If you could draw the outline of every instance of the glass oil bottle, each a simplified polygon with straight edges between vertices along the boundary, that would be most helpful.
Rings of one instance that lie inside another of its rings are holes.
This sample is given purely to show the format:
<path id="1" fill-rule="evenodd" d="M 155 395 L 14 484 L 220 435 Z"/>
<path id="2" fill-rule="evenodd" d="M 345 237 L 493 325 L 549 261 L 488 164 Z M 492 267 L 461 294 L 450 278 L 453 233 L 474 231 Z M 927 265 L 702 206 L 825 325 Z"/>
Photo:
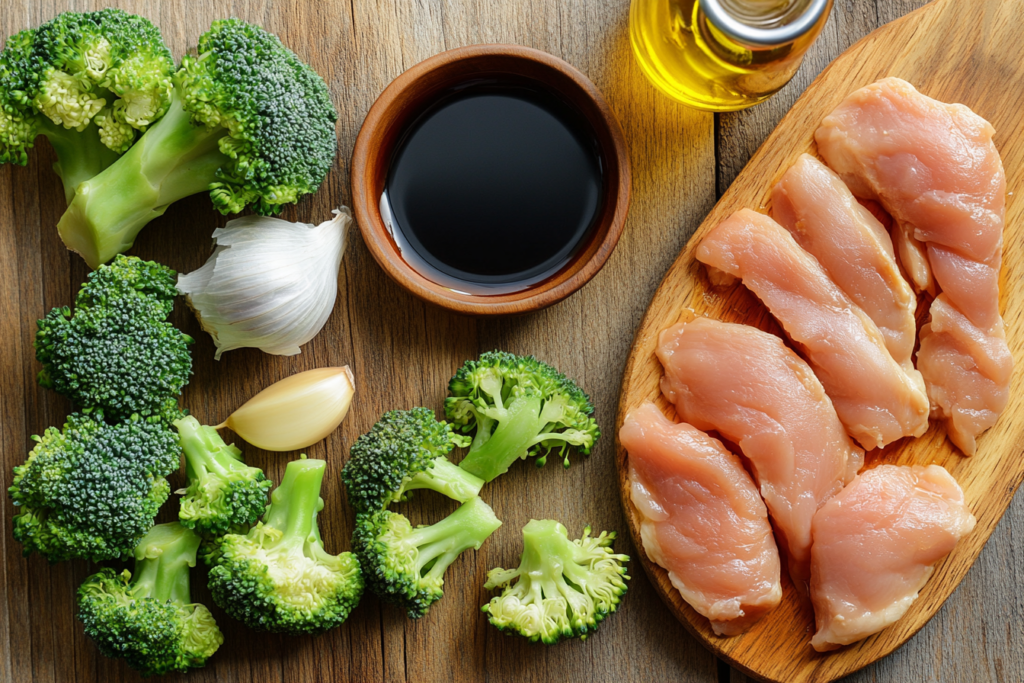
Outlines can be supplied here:
<path id="1" fill-rule="evenodd" d="M 671 97 L 689 106 L 708 111 L 733 111 L 743 109 L 763 101 L 783 87 L 795 74 L 805 54 L 824 26 L 832 6 L 832 0 L 632 0 L 630 15 L 630 36 L 632 48 L 644 73 L 656 87 Z"/>

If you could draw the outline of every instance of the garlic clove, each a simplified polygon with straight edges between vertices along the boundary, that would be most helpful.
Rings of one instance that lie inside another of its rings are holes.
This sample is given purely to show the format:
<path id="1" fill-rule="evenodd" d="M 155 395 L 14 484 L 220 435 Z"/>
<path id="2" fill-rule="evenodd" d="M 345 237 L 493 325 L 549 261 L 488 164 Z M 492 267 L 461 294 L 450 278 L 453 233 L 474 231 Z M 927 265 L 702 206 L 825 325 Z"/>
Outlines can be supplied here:
<path id="1" fill-rule="evenodd" d="M 349 366 L 322 368 L 301 372 L 274 383 L 253 397 L 230 415 L 218 428 L 228 427 L 249 443 L 261 449 L 272 451 L 291 451 L 301 449 L 321 441 L 338 427 L 348 413 L 354 393 L 354 378 Z"/>

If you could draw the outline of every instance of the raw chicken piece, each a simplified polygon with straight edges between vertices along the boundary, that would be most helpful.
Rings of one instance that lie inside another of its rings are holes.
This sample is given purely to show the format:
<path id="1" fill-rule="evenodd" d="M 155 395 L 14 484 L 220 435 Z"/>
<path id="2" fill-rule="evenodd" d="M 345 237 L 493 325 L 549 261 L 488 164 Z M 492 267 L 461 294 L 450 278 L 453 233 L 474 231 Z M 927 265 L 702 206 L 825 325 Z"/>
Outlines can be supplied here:
<path id="1" fill-rule="evenodd" d="M 666 372 L 660 387 L 668 399 L 674 403 L 681 419 L 702 430 L 715 430 L 739 447 L 752 466 L 759 488 L 772 518 L 780 546 L 786 553 L 790 575 L 795 585 L 805 593 L 810 574 L 810 522 L 817 509 L 851 480 L 863 462 L 863 452 L 850 441 L 821 385 L 808 365 L 778 338 L 753 327 L 698 318 L 691 322 L 675 325 L 661 333 L 657 354 Z"/>
<path id="2" fill-rule="evenodd" d="M 743 209 L 733 214 L 709 232 L 697 249 L 696 258 L 710 267 L 740 278 L 764 303 L 805 355 L 835 406 L 835 411 L 851 436 L 867 449 L 882 447 L 905 436 L 919 436 L 927 430 L 929 407 L 926 392 L 892 358 L 885 346 L 885 340 L 872 320 L 836 286 L 816 259 L 801 248 L 787 231 L 766 215 Z"/>
<path id="3" fill-rule="evenodd" d="M 923 388 L 923 381 L 914 368 L 911 360 L 916 338 L 916 299 L 910 286 L 899 272 L 891 239 L 887 231 L 869 210 L 860 204 L 838 176 L 814 157 L 803 153 L 772 190 L 772 217 L 790 232 L 798 244 L 817 259 L 833 282 L 872 319 L 885 339 L 886 346 L 895 361 Z"/>
<path id="4" fill-rule="evenodd" d="M 961 371 L 952 372 L 947 351 L 954 342 L 935 340 L 918 353 L 918 366 L 925 379 L 936 416 L 946 419 L 949 436 L 968 456 L 976 450 L 975 438 L 992 425 L 1004 407 L 1009 378 L 1009 354 L 998 306 L 998 277 L 1001 261 L 1006 176 L 992 138 L 994 132 L 990 124 L 963 105 L 942 103 L 922 95 L 902 79 L 888 78 L 854 92 L 827 117 L 815 134 L 820 153 L 856 195 L 878 200 L 897 223 L 894 237 L 904 266 L 919 288 L 937 287 L 945 296 L 943 301 L 971 324 L 970 338 L 989 337 L 985 343 L 959 345 Z M 990 406 L 979 415 L 961 399 Z M 983 375 L 965 386 L 956 386 L 972 373 Z M 1004 365 L 1007 371 L 987 375 L 985 368 Z M 933 321 L 945 313 L 935 303 L 932 310 Z M 951 323 L 939 321 L 931 329 L 949 328 Z M 919 276 L 926 266 L 934 283 Z M 986 385 L 985 397 L 971 392 Z M 926 358 L 933 353 L 940 355 L 937 359 Z"/>
<path id="5" fill-rule="evenodd" d="M 941 294 L 931 305 L 931 321 L 922 327 L 918 360 L 921 372 L 927 377 L 942 378 L 942 383 L 932 382 L 929 387 L 929 394 L 938 413 L 948 416 L 948 436 L 966 455 L 976 453 L 976 435 L 993 425 L 1008 402 L 1013 361 L 1005 341 L 1002 324 L 987 332 L 978 329 Z"/>
<path id="6" fill-rule="evenodd" d="M 858 641 L 892 624 L 905 614 L 932 573 L 934 564 L 949 553 L 960 539 L 975 527 L 975 519 L 966 507 L 962 490 L 949 473 L 938 465 L 908 467 L 882 465 L 860 475 L 840 493 L 825 504 L 814 517 L 813 530 L 811 596 L 818 626 L 810 644 L 818 651 L 827 651 Z"/>
<path id="7" fill-rule="evenodd" d="M 628 415 L 620 431 L 620 441 L 629 453 L 629 474 L 632 501 L 642 516 L 641 537 L 646 554 L 668 572 L 673 585 L 694 609 L 710 620 L 716 634 L 729 636 L 741 634 L 781 601 L 780 560 L 764 504 L 754 483 L 739 459 L 717 440 L 687 424 L 676 424 L 667 419 L 653 403 L 648 402 Z"/>

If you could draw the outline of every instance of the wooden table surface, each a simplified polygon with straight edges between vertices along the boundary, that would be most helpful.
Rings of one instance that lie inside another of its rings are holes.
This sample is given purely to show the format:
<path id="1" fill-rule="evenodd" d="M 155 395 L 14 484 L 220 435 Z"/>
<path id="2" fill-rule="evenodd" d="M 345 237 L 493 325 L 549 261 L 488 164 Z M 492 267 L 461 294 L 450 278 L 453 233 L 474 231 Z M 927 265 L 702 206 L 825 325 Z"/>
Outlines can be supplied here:
<path id="1" fill-rule="evenodd" d="M 213 608 L 227 641 L 206 669 L 188 675 L 192 681 L 679 681 L 737 683 L 746 681 L 697 644 L 659 601 L 639 566 L 633 567 L 630 591 L 619 610 L 592 639 L 548 648 L 499 635 L 477 610 L 489 597 L 482 587 L 489 567 L 514 565 L 521 547 L 520 529 L 531 517 L 559 519 L 578 535 L 583 525 L 625 531 L 614 472 L 612 431 L 621 375 L 634 331 L 662 275 L 703 217 L 806 85 L 829 61 L 867 32 L 921 5 L 920 0 L 838 0 L 828 24 L 794 81 L 770 101 L 742 113 L 714 116 L 677 105 L 650 87 L 633 61 L 627 34 L 628 0 L 407 0 L 180 2 L 114 2 L 155 21 L 178 58 L 214 18 L 234 15 L 267 26 L 325 77 L 338 108 L 338 163 L 319 192 L 283 214 L 287 219 L 322 222 L 332 207 L 350 202 L 348 169 L 354 138 L 371 103 L 392 78 L 419 61 L 444 49 L 481 42 L 519 43 L 551 52 L 580 68 L 603 90 L 621 122 L 633 155 L 633 205 L 623 238 L 604 270 L 582 291 L 546 311 L 516 319 L 480 320 L 448 314 L 404 294 L 375 264 L 355 231 L 350 234 L 336 309 L 322 333 L 294 358 L 271 357 L 252 350 L 233 351 L 214 362 L 212 343 L 182 305 L 173 320 L 198 340 L 193 349 L 195 375 L 183 402 L 202 421 L 214 424 L 268 383 L 309 367 L 350 364 L 357 378 L 357 399 L 341 430 L 307 452 L 329 461 L 321 520 L 329 551 L 347 550 L 353 519 L 338 478 L 350 444 L 387 409 L 423 405 L 440 410 L 448 378 L 464 359 L 494 348 L 537 355 L 576 378 L 593 397 L 604 436 L 589 459 L 575 458 L 571 469 L 517 465 L 482 493 L 505 524 L 480 551 L 460 558 L 446 575 L 446 597 L 416 622 L 368 594 L 345 626 L 313 639 L 249 633 L 211 604 L 201 571 L 193 575 L 195 597 Z M 29 168 L 0 167 L 0 374 L 0 489 L 29 450 L 29 436 L 63 420 L 69 404 L 35 384 L 34 321 L 52 307 L 69 304 L 88 269 L 64 249 L 54 227 L 65 205 L 59 183 L 48 167 L 53 154 L 44 142 L 32 153 Z M 1024 550 L 1024 497 L 1019 494 L 966 580 L 933 620 L 898 652 L 847 679 L 853 681 L 1024 681 Z M 118 681 L 138 678 L 122 664 L 100 657 L 74 617 L 74 588 L 96 568 L 82 561 L 49 566 L 41 557 L 23 558 L 10 533 L 13 507 L 5 495 L 0 515 L 0 681 Z M 210 255 L 210 232 L 224 221 L 201 195 L 179 203 L 144 230 L 133 252 L 188 273 Z M 31 27 L 66 9 L 91 9 L 106 3 L 3 0 L 0 35 Z M 413 523 L 435 521 L 455 507 L 437 496 L 420 495 L 405 507 Z M 291 454 L 273 454 L 246 447 L 246 457 L 277 482 Z M 630 539 L 622 537 L 617 547 L 630 553 Z"/>

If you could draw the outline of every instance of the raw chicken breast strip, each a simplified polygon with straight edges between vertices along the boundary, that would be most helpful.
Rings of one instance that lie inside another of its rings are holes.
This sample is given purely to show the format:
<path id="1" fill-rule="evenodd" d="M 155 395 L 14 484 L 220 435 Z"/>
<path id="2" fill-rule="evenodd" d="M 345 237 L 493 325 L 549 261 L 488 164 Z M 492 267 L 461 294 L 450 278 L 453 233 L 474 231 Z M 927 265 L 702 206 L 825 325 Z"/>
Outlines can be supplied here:
<path id="1" fill-rule="evenodd" d="M 827 117 L 815 134 L 819 152 L 857 196 L 878 200 L 894 219 L 902 262 L 920 289 L 937 288 L 942 291 L 931 307 L 931 323 L 922 329 L 918 364 L 927 385 L 934 416 L 945 419 L 949 438 L 968 456 L 976 452 L 976 437 L 993 425 L 1007 403 L 1012 363 L 998 306 L 998 278 L 1001 260 L 1005 191 L 1005 175 L 989 123 L 961 104 L 945 104 L 924 96 L 902 79 L 887 78 L 854 92 Z M 926 268 L 930 278 L 913 276 Z M 924 267 L 916 263 L 926 256 Z"/>
<path id="2" fill-rule="evenodd" d="M 860 204 L 838 175 L 812 156 L 803 153 L 772 189 L 772 217 L 790 232 L 798 244 L 818 260 L 833 282 L 872 319 L 885 339 L 886 347 L 895 361 L 923 388 L 923 380 L 913 367 L 912 358 L 917 330 L 915 317 L 916 299 L 910 286 L 900 273 L 890 235 L 870 210 Z"/>
<path id="3" fill-rule="evenodd" d="M 975 519 L 966 506 L 962 490 L 950 474 L 938 465 L 906 467 L 891 465 L 882 465 L 860 475 L 840 493 L 825 504 L 814 517 L 813 528 L 811 595 L 818 629 L 811 642 L 816 651 L 827 651 L 858 641 L 892 624 L 905 614 L 932 573 L 934 564 L 949 553 L 960 539 L 975 527 Z"/>
<path id="4" fill-rule="evenodd" d="M 703 430 L 717 430 L 722 436 L 737 445 L 750 464 L 774 525 L 777 541 L 786 554 L 790 575 L 799 590 L 806 592 L 810 573 L 810 528 L 812 516 L 823 503 L 841 490 L 863 464 L 863 452 L 849 440 L 822 386 L 808 365 L 778 338 L 752 327 L 701 318 L 674 326 L 660 333 L 657 355 L 665 370 L 661 390 L 674 404 L 681 419 Z"/>
<path id="5" fill-rule="evenodd" d="M 697 248 L 696 258 L 709 267 L 739 279 L 761 299 L 808 360 L 833 403 L 835 410 L 849 434 L 866 449 L 879 448 L 906 436 L 920 436 L 928 428 L 929 404 L 924 388 L 910 377 L 888 352 L 882 335 L 873 321 L 838 288 L 815 258 L 803 250 L 788 232 L 769 217 L 743 208 L 712 229 Z"/>
<path id="6" fill-rule="evenodd" d="M 744 468 L 739 457 L 727 450 L 720 442 L 688 424 L 670 422 L 654 404 L 649 402 L 628 414 L 618 436 L 628 455 L 631 498 L 641 516 L 641 538 L 646 555 L 667 571 L 671 581 L 686 602 L 710 621 L 716 635 L 733 636 L 744 632 L 781 601 L 780 560 L 764 504 L 751 477 Z"/>

